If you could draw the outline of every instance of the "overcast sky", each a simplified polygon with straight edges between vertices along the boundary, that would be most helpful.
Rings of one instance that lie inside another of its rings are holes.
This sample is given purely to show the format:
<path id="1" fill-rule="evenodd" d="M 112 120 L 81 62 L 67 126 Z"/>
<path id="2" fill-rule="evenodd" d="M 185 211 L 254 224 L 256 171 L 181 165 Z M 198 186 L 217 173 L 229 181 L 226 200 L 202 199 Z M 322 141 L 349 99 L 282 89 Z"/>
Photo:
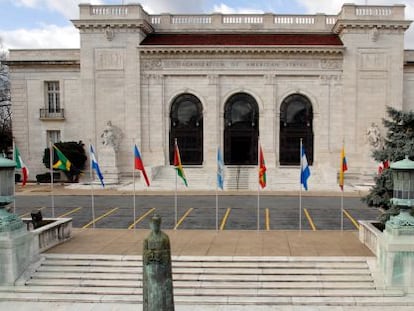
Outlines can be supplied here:
<path id="1" fill-rule="evenodd" d="M 278 14 L 313 14 L 319 12 L 329 14 L 338 14 L 343 3 L 369 4 L 373 5 L 382 4 L 406 4 L 406 19 L 414 20 L 414 0 L 398 0 L 394 1 L 384 0 L 357 0 L 353 1 L 333 0 L 220 0 L 144 0 L 138 1 L 116 0 L 13 0 L 0 0 L 0 37 L 3 41 L 3 46 L 8 49 L 29 48 L 79 48 L 79 38 L 77 30 L 72 25 L 70 20 L 78 17 L 78 3 L 107 4 L 117 4 L 133 2 L 140 2 L 148 13 L 157 14 L 165 12 L 176 13 L 210 13 L 214 12 L 229 13 L 255 13 L 272 12 Z M 405 48 L 414 50 L 414 24 L 406 34 Z"/>

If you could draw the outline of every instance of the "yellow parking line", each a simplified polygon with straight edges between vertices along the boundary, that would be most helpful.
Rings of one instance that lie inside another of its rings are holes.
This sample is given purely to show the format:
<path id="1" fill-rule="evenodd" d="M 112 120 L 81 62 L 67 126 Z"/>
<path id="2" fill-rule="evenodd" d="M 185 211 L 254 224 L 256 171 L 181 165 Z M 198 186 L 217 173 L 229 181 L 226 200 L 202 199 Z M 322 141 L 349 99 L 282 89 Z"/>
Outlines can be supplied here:
<path id="1" fill-rule="evenodd" d="M 115 208 L 97 218 L 94 220 L 93 220 L 87 224 L 82 227 L 82 229 L 88 228 L 91 225 L 108 216 L 120 208 Z"/>
<path id="2" fill-rule="evenodd" d="M 231 208 L 227 208 L 226 212 L 223 218 L 220 226 L 220 230 L 224 230 L 224 228 L 226 224 L 228 218 L 231 211 Z"/>
<path id="3" fill-rule="evenodd" d="M 181 224 L 185 219 L 193 210 L 193 208 L 189 208 L 186 212 L 177 223 L 175 227 L 174 228 L 175 231 Z"/>
<path id="4" fill-rule="evenodd" d="M 316 231 L 317 230 L 315 225 L 307 209 L 305 208 L 304 207 L 304 212 L 308 220 L 313 231 Z"/>
<path id="5" fill-rule="evenodd" d="M 67 213 L 63 214 L 57 217 L 60 218 L 65 217 L 74 213 L 75 213 L 81 209 L 83 208 L 81 207 L 77 207 L 79 208 L 76 208 L 73 210 Z"/>
<path id="6" fill-rule="evenodd" d="M 270 212 L 268 207 L 265 211 L 266 215 L 266 230 L 269 231 L 270 229 Z"/>
<path id="7" fill-rule="evenodd" d="M 30 216 L 32 211 L 27 213 L 19 216 L 22 218 Z M 47 207 L 42 207 L 40 208 L 37 209 L 39 211 L 44 209 Z M 36 209 L 33 210 L 34 211 L 36 211 Z"/>
<path id="8" fill-rule="evenodd" d="M 356 228 L 357 229 L 359 230 L 359 226 L 360 227 L 357 221 L 344 209 L 343 212 L 351 221 Z"/>
<path id="9" fill-rule="evenodd" d="M 134 229 L 136 225 L 137 224 L 147 217 L 147 216 L 152 213 L 157 209 L 153 208 L 149 210 L 141 216 L 134 221 L 135 222 L 131 224 L 128 228 L 129 229 Z"/>

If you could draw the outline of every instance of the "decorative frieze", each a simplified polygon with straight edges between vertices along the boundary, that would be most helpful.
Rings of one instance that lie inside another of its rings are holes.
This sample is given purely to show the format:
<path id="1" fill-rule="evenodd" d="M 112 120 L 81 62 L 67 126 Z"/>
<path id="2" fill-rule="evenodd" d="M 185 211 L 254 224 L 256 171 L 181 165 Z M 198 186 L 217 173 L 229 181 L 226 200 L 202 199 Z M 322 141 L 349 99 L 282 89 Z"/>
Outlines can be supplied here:
<path id="1" fill-rule="evenodd" d="M 336 59 L 324 59 L 320 60 L 316 59 L 298 59 L 260 60 L 215 60 L 193 59 L 160 59 L 143 59 L 142 68 L 145 70 L 160 70 L 181 69 L 212 70 L 216 69 L 220 70 L 225 69 L 254 70 L 278 70 L 282 69 L 303 70 L 316 70 L 321 69 L 340 70 L 342 67 L 342 60 Z"/>

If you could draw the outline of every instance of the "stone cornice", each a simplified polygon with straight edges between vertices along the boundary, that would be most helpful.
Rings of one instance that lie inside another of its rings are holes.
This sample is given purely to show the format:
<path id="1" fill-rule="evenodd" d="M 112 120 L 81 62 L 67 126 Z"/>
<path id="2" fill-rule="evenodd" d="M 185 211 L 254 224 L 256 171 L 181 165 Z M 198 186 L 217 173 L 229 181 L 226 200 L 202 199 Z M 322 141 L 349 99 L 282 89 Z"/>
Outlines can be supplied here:
<path id="1" fill-rule="evenodd" d="M 152 33 L 154 30 L 151 24 L 149 24 L 146 20 L 142 19 L 121 19 L 99 20 L 94 20 L 72 20 L 73 25 L 77 28 L 82 31 L 93 29 L 101 30 L 103 31 L 109 27 L 113 29 L 140 29 L 146 34 Z"/>
<path id="2" fill-rule="evenodd" d="M 341 46 L 276 46 L 272 47 L 268 46 L 254 46 L 220 47 L 192 46 L 137 46 L 142 54 L 342 54 L 345 48 Z"/>
<path id="3" fill-rule="evenodd" d="M 332 30 L 335 33 L 339 34 L 345 29 L 370 29 L 375 28 L 379 29 L 398 30 L 404 30 L 404 31 L 408 29 L 412 21 L 399 20 L 401 21 L 380 20 L 374 21 L 376 20 L 352 20 L 338 19 Z"/>
<path id="4" fill-rule="evenodd" d="M 4 61 L 4 63 L 12 68 L 17 68 L 38 67 L 67 67 L 80 68 L 80 61 L 63 61 L 65 60 L 59 61 L 35 61 L 31 60 L 27 61 L 17 60 L 19 61 L 7 60 L 9 61 Z"/>

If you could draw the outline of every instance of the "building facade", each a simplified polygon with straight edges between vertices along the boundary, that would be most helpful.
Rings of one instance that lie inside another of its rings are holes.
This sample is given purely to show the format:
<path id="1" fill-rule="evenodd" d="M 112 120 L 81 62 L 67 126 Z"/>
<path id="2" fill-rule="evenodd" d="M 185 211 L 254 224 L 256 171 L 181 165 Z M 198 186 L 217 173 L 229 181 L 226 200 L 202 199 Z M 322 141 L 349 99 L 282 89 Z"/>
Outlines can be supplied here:
<path id="1" fill-rule="evenodd" d="M 166 189 L 173 188 L 173 145 L 177 139 L 190 188 L 215 189 L 217 148 L 222 149 L 225 166 L 226 189 L 257 189 L 258 145 L 262 146 L 266 162 L 268 190 L 298 190 L 299 144 L 302 139 L 312 171 L 311 189 L 336 189 L 340 150 L 344 143 L 349 164 L 348 183 L 355 185 L 364 182 L 375 173 L 377 165 L 370 157 L 372 147 L 381 145 L 382 122 L 388 106 L 406 110 L 414 110 L 414 52 L 404 50 L 404 34 L 411 22 L 405 19 L 404 6 L 360 6 L 345 4 L 337 15 L 277 15 L 273 14 L 237 15 L 212 14 L 208 15 L 148 15 L 140 5 L 100 6 L 80 4 L 80 19 L 72 21 L 80 33 L 80 49 L 66 50 L 12 50 L 8 61 L 11 73 L 14 136 L 22 154 L 33 174 L 45 172 L 41 157 L 49 141 L 82 141 L 96 146 L 98 156 L 104 147 L 103 134 L 109 123 L 119 134 L 115 160 L 121 182 L 131 180 L 133 158 L 132 145 L 137 144 L 152 178 L 154 188 Z"/>

